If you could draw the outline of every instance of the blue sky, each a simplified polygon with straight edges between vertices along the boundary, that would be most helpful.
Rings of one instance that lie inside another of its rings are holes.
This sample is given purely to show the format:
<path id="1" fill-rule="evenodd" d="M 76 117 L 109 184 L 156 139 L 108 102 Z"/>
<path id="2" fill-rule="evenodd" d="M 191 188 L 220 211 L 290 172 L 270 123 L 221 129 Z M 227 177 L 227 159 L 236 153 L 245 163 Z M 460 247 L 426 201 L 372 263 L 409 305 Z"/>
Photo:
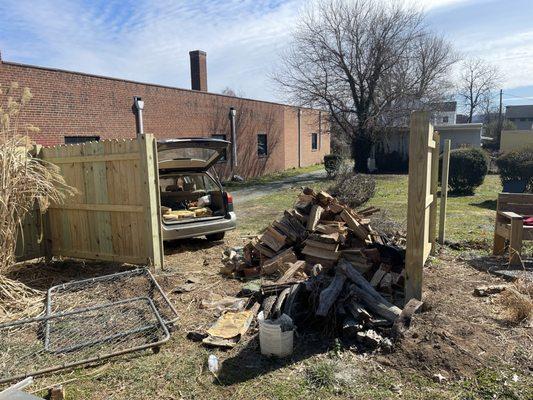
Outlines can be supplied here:
<path id="1" fill-rule="evenodd" d="M 119 1 L 91 0 L 0 0 L 0 48 L 3 60 L 65 69 L 186 88 L 190 87 L 188 50 L 203 49 L 208 53 L 208 83 L 210 91 L 217 92 L 228 86 L 249 97 L 267 100 L 282 100 L 267 76 L 275 68 L 279 52 L 288 44 L 291 29 L 296 25 L 299 10 L 306 5 L 307 0 L 125 0 Z M 469 55 L 486 59 L 499 68 L 504 77 L 502 84 L 506 104 L 533 103 L 533 0 L 405 0 L 424 8 L 429 26 L 445 35 L 465 57 Z"/>

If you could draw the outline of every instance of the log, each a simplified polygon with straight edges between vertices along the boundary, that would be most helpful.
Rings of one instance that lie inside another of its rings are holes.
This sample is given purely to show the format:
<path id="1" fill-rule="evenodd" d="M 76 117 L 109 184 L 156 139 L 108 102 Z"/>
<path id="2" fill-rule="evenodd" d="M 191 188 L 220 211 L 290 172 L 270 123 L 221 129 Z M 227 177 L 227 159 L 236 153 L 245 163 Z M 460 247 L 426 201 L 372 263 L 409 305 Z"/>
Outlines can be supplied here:
<path id="1" fill-rule="evenodd" d="M 306 263 L 306 262 L 302 260 L 297 260 L 299 261 L 288 263 L 289 267 L 284 273 L 282 277 L 275 283 L 279 284 L 284 284 L 290 281 L 298 271 L 302 271 L 303 273 Z"/>
<path id="2" fill-rule="evenodd" d="M 320 293 L 319 301 L 319 305 L 316 312 L 317 316 L 325 317 L 328 313 L 331 307 L 335 302 L 337 298 L 340 294 L 342 290 L 347 277 L 345 274 L 336 274 L 329 286 Z"/>
<path id="3" fill-rule="evenodd" d="M 366 240 L 369 234 L 368 230 L 355 219 L 347 210 L 343 210 L 340 216 L 342 220 L 346 222 L 347 226 L 353 231 L 355 236 L 362 240 Z"/>
<path id="4" fill-rule="evenodd" d="M 269 226 L 263 233 L 259 239 L 259 240 L 265 244 L 275 252 L 277 252 L 286 244 L 287 237 L 281 233 L 271 226 Z"/>
<path id="5" fill-rule="evenodd" d="M 322 191 L 315 195 L 317 201 L 319 205 L 323 207 L 327 207 L 330 203 L 334 201 L 334 198 L 328 193 L 324 191 Z"/>
<path id="6" fill-rule="evenodd" d="M 292 263 L 297 261 L 297 258 L 292 248 L 289 248 L 271 258 L 262 265 L 262 270 L 264 275 L 269 275 L 281 270 L 284 264 L 288 262 Z"/>
<path id="7" fill-rule="evenodd" d="M 361 274 L 346 261 L 341 259 L 337 266 L 337 271 L 345 275 L 350 280 L 353 282 L 350 288 L 367 309 L 376 314 L 392 322 L 396 320 L 401 313 L 401 309 L 389 302 L 379 294 Z"/>
<path id="8" fill-rule="evenodd" d="M 320 205 L 313 205 L 313 206 L 309 215 L 309 218 L 307 222 L 307 230 L 312 232 L 315 231 L 317 225 L 324 210 Z"/>
<path id="9" fill-rule="evenodd" d="M 402 337 L 407 329 L 409 328 L 412 317 L 424 303 L 414 298 L 408 301 L 397 320 L 394 322 L 392 330 L 395 337 Z"/>

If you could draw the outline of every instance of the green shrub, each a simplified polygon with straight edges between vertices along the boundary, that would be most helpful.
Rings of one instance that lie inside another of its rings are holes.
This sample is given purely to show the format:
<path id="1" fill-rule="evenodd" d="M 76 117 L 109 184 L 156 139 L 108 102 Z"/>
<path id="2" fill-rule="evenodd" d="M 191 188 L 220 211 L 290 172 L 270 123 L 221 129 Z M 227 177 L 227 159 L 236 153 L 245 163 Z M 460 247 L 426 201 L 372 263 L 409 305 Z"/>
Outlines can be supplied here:
<path id="1" fill-rule="evenodd" d="M 476 187 L 481 186 L 488 171 L 488 162 L 487 157 L 482 150 L 474 148 L 453 149 L 450 153 L 449 186 L 452 193 L 462 195 L 472 195 Z"/>
<path id="2" fill-rule="evenodd" d="M 376 166 L 378 173 L 408 173 L 408 156 L 402 154 L 395 150 L 391 152 L 387 152 L 379 147 L 375 154 Z"/>
<path id="3" fill-rule="evenodd" d="M 515 180 L 525 181 L 527 186 L 526 189 L 528 192 L 532 192 L 533 186 L 533 146 L 529 146 L 521 149 L 511 151 L 506 153 L 499 157 L 496 161 L 499 171 L 502 184 Z"/>
<path id="4" fill-rule="evenodd" d="M 374 196 L 375 190 L 375 181 L 374 177 L 370 175 L 358 174 L 354 173 L 352 169 L 346 166 L 337 173 L 334 183 L 329 187 L 328 192 L 335 197 L 341 202 L 353 208 L 357 208 L 365 203 Z"/>
<path id="5" fill-rule="evenodd" d="M 329 154 L 324 156 L 324 164 L 328 177 L 332 177 L 336 176 L 340 169 L 343 161 L 343 157 L 341 155 L 335 154 Z"/>

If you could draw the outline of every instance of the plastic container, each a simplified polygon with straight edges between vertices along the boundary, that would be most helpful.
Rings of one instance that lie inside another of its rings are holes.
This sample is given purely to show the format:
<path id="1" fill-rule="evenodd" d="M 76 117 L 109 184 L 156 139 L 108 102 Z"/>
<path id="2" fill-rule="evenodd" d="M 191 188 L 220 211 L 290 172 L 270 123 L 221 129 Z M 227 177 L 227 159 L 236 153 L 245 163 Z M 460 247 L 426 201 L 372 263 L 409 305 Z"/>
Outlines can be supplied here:
<path id="1" fill-rule="evenodd" d="M 265 320 L 262 311 L 258 316 L 259 326 L 259 334 L 261 354 L 268 356 L 285 357 L 291 355 L 293 351 L 294 326 L 291 318 L 284 314 L 276 320 Z"/>

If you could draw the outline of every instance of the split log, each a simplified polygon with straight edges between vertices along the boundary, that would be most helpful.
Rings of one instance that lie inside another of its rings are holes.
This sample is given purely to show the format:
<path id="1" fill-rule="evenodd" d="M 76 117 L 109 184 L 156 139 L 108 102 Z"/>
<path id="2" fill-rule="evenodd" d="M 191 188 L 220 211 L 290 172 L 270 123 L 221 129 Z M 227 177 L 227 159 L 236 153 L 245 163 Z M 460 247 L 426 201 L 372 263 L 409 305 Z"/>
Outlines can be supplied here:
<path id="1" fill-rule="evenodd" d="M 353 232 L 355 236 L 362 240 L 366 240 L 369 234 L 368 230 L 355 219 L 347 210 L 343 210 L 340 216 L 342 219 Z"/>
<path id="2" fill-rule="evenodd" d="M 409 328 L 412 317 L 424 303 L 414 298 L 408 301 L 397 320 L 394 322 L 392 331 L 394 336 L 398 338 L 402 337 L 407 329 Z"/>
<path id="3" fill-rule="evenodd" d="M 268 275 L 272 274 L 279 271 L 283 268 L 284 264 L 289 262 L 293 263 L 297 261 L 297 258 L 292 248 L 289 248 L 271 258 L 262 265 L 263 274 Z"/>
<path id="4" fill-rule="evenodd" d="M 363 325 L 359 324 L 353 317 L 349 316 L 343 321 L 342 329 L 342 333 L 343 337 L 349 339 L 353 339 L 356 337 L 357 333 L 363 329 Z"/>
<path id="5" fill-rule="evenodd" d="M 389 271 L 381 266 L 380 266 L 376 272 L 375 272 L 370 281 L 371 286 L 374 287 L 378 287 L 379 284 L 383 278 L 388 272 Z"/>
<path id="6" fill-rule="evenodd" d="M 324 210 L 320 205 L 313 205 L 310 212 L 308 221 L 307 222 L 307 230 L 313 232 L 314 232 L 322 214 Z"/>
<path id="7" fill-rule="evenodd" d="M 331 307 L 335 302 L 337 298 L 340 294 L 342 290 L 347 277 L 345 274 L 336 274 L 329 286 L 320 293 L 319 301 L 319 305 L 315 315 L 325 317 L 328 313 Z"/>
<path id="8" fill-rule="evenodd" d="M 266 229 L 260 237 L 259 240 L 277 253 L 284 246 L 287 240 L 287 237 L 271 226 L 266 228 Z"/>
<path id="9" fill-rule="evenodd" d="M 392 322 L 394 322 L 401 312 L 401 309 L 389 302 L 375 290 L 365 278 L 345 260 L 341 260 L 337 266 L 337 271 L 340 272 L 353 282 L 350 288 L 367 309 L 376 314 Z"/>
<path id="10" fill-rule="evenodd" d="M 322 259 L 332 261 L 337 261 L 340 255 L 340 252 L 325 249 L 307 244 L 302 251 L 302 254 L 310 256 L 318 259 Z"/>
<path id="11" fill-rule="evenodd" d="M 317 201 L 319 205 L 323 207 L 327 207 L 334 199 L 330 194 L 324 191 L 322 191 L 315 195 Z"/>
<path id="12" fill-rule="evenodd" d="M 353 298 L 349 299 L 351 300 L 345 302 L 345 307 L 356 320 L 361 322 L 364 323 L 368 323 L 371 319 L 371 315 L 366 311 L 364 307 Z"/>
<path id="13" fill-rule="evenodd" d="M 287 283 L 293 278 L 296 273 L 300 271 L 303 272 L 306 264 L 306 262 L 302 260 L 299 260 L 294 262 L 288 263 L 289 265 L 288 269 L 284 272 L 283 276 L 275 283 L 279 284 L 283 284 Z"/>

